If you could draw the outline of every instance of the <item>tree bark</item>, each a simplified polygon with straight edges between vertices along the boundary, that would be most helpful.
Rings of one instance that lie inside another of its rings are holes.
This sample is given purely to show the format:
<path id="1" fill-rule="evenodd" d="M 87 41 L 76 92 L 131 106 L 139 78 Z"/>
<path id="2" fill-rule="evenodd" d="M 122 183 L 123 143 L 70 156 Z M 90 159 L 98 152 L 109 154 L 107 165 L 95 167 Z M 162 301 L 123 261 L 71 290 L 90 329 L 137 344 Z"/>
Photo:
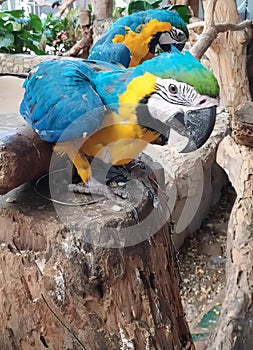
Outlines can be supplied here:
<path id="1" fill-rule="evenodd" d="M 248 41 L 251 34 L 247 29 L 235 32 L 229 31 L 225 33 L 220 33 L 210 48 L 206 51 L 206 55 L 211 63 L 212 68 L 221 88 L 220 92 L 221 104 L 229 108 L 235 108 L 246 101 L 251 99 L 249 89 L 249 83 L 246 71 L 246 50 Z M 228 0 L 224 2 L 223 0 L 217 0 L 214 13 L 214 23 L 222 23 L 226 22 L 235 24 L 239 23 L 239 17 L 236 6 L 236 2 L 233 0 Z M 204 1 L 205 4 L 211 1 Z"/>
<path id="2" fill-rule="evenodd" d="M 1 266 L 0 283 L 0 348 L 6 350 L 41 350 L 47 348 L 58 350 L 70 350 L 133 349 L 137 350 L 150 349 L 174 350 L 179 349 L 195 350 L 185 318 L 179 295 L 179 279 L 174 257 L 171 239 L 167 223 L 161 224 L 159 210 L 157 210 L 151 223 L 157 225 L 156 234 L 132 246 L 124 248 L 124 244 L 129 238 L 128 234 L 124 235 L 122 231 L 135 222 L 123 211 L 113 211 L 111 202 L 107 201 L 82 208 L 82 215 L 78 215 L 79 221 L 75 219 L 75 208 L 66 207 L 69 218 L 68 225 L 58 220 L 62 207 L 58 207 L 58 218 L 51 205 L 39 198 L 27 186 L 21 190 L 9 193 L 8 198 L 15 195 L 15 203 L 6 203 L 6 197 L 1 198 L 2 206 L 0 210 L 0 262 Z M 112 243 L 112 238 L 106 234 L 113 228 L 117 231 L 115 243 L 119 238 L 121 248 L 104 248 L 98 244 L 101 240 Z M 150 202 L 146 202 L 138 212 L 141 220 L 154 209 Z M 135 225 L 132 237 L 146 233 Z"/>
<path id="3" fill-rule="evenodd" d="M 188 3 L 188 4 L 191 8 L 195 17 L 198 17 L 199 13 L 199 0 L 189 0 Z"/>
<path id="4" fill-rule="evenodd" d="M 87 59 L 89 55 L 89 52 L 93 42 L 93 36 L 92 38 L 93 30 L 90 20 L 90 15 L 89 11 L 80 11 L 80 24 L 82 31 L 82 39 L 77 42 L 72 48 L 65 53 L 64 52 L 63 56 L 67 56 L 76 57 Z"/>
<path id="5" fill-rule="evenodd" d="M 237 110 L 236 109 L 235 113 L 232 126 L 233 128 L 233 136 L 238 144 L 244 145 L 249 147 L 253 147 L 253 102 L 248 101 L 244 104 Z"/>
<path id="6" fill-rule="evenodd" d="M 109 30 L 109 28 L 113 22 L 112 16 L 113 2 L 112 0 L 93 0 L 91 1 L 92 5 L 92 11 L 94 16 L 93 29 L 93 42 L 95 43 L 108 28 Z"/>
<path id="7" fill-rule="evenodd" d="M 218 148 L 217 159 L 218 163 L 225 169 L 237 193 L 237 198 L 232 211 L 229 223 L 228 232 L 226 273 L 227 277 L 226 294 L 223 304 L 217 331 L 209 349 L 212 350 L 230 349 L 241 350 L 251 350 L 253 342 L 253 307 L 252 292 L 253 270 L 252 262 L 253 260 L 253 202 L 252 198 L 253 192 L 253 149 L 237 145 L 231 137 L 227 136 L 221 143 Z"/>
<path id="8" fill-rule="evenodd" d="M 112 17 L 113 0 L 91 0 L 92 7 L 92 11 L 94 16 L 96 20 L 103 20 L 107 18 Z"/>
<path id="9" fill-rule="evenodd" d="M 33 130 L 28 127 L 18 129 L 20 130 L 11 134 L 1 135 L 0 140 L 0 194 L 6 193 L 24 183 L 32 180 L 40 176 L 48 171 L 52 153 L 52 144 L 47 143 L 40 139 L 40 138 Z"/>

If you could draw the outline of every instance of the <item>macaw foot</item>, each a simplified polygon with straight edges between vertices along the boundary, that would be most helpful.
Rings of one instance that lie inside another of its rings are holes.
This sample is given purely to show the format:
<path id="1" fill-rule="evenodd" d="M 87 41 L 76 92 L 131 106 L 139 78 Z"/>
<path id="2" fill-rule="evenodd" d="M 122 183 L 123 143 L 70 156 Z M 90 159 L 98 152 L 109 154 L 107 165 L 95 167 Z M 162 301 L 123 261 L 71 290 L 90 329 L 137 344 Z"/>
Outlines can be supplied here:
<path id="1" fill-rule="evenodd" d="M 107 175 L 107 180 L 109 185 L 120 188 L 121 196 L 123 193 L 125 198 L 126 198 L 135 196 L 136 186 L 142 191 L 142 197 L 148 198 L 152 200 L 154 208 L 159 206 L 159 202 L 154 186 L 157 187 L 157 182 L 153 180 L 151 175 L 152 173 L 152 169 L 139 159 L 135 159 L 126 165 L 120 166 L 112 166 L 109 171 Z"/>
<path id="2" fill-rule="evenodd" d="M 121 206 L 127 211 L 131 213 L 136 222 L 139 222 L 138 212 L 137 209 L 141 207 L 146 201 L 151 199 L 154 207 L 157 208 L 160 206 L 158 198 L 151 180 L 149 177 L 151 170 L 141 160 L 135 160 L 126 165 L 118 166 L 112 166 L 109 170 L 106 176 L 106 183 L 104 184 L 100 182 L 94 177 L 90 178 L 88 182 L 69 185 L 69 190 L 78 193 L 103 196 Z"/>
<path id="3" fill-rule="evenodd" d="M 85 194 L 89 194 L 96 198 L 96 196 L 102 196 L 110 200 L 114 203 L 118 205 L 117 209 L 123 208 L 130 213 L 133 218 L 136 222 L 140 222 L 139 221 L 138 213 L 135 204 L 132 200 L 130 193 L 127 188 L 126 183 L 121 183 L 111 182 L 108 184 L 102 184 L 92 177 L 87 183 L 72 184 L 68 186 L 69 190 L 76 193 Z"/>

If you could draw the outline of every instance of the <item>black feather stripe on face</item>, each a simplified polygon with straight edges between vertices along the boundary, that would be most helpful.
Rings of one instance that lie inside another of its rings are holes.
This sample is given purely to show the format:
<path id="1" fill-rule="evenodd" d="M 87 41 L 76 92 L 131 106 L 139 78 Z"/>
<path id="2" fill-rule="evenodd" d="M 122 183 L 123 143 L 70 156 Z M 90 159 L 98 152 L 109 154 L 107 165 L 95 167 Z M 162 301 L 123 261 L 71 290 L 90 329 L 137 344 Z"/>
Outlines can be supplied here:
<path id="1" fill-rule="evenodd" d="M 156 48 L 156 44 L 157 46 L 159 42 L 159 38 L 161 34 L 162 33 L 156 33 L 158 34 L 154 35 L 148 45 L 149 48 L 149 52 L 153 54 L 155 54 Z"/>

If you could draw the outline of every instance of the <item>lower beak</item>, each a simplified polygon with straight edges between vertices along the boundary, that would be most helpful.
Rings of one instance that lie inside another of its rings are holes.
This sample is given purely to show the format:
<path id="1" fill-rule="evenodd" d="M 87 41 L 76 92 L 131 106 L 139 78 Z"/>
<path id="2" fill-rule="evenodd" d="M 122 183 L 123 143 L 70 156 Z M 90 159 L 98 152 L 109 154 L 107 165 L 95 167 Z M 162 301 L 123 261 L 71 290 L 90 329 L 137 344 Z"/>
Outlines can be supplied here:
<path id="1" fill-rule="evenodd" d="M 188 138 L 188 143 L 181 153 L 186 153 L 191 152 L 199 148 L 206 142 L 210 135 L 213 129 L 215 124 L 216 114 L 216 106 L 207 107 L 207 108 L 191 110 L 185 112 L 181 111 L 173 116 L 173 119 L 170 119 L 169 126 L 181 135 Z"/>
<path id="2" fill-rule="evenodd" d="M 175 46 L 179 51 L 182 51 L 185 45 L 185 43 L 181 43 L 177 44 L 159 44 L 160 48 L 165 52 L 170 52 L 171 50 L 171 45 Z"/>
<path id="3" fill-rule="evenodd" d="M 181 43 L 177 44 L 172 44 L 180 51 L 182 51 L 185 45 L 185 43 Z"/>
<path id="4" fill-rule="evenodd" d="M 169 44 L 159 44 L 160 48 L 165 52 L 170 52 L 171 50 L 171 45 Z"/>

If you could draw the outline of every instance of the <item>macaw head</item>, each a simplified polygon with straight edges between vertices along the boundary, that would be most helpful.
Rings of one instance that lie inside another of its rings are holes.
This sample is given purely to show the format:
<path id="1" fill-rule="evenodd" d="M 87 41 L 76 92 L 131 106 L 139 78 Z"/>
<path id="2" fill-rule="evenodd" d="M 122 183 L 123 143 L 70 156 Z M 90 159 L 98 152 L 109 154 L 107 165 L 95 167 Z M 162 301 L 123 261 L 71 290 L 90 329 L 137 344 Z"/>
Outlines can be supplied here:
<path id="1" fill-rule="evenodd" d="M 187 42 L 188 38 L 187 34 L 181 29 L 172 26 L 171 30 L 168 33 L 167 31 L 163 32 L 157 32 L 152 39 L 149 44 L 149 51 L 154 54 L 156 49 L 156 45 L 159 45 L 161 49 L 165 52 L 169 52 L 171 51 L 171 47 L 172 45 L 176 47 L 177 49 L 181 51 L 184 47 L 185 43 Z"/>
<path id="2" fill-rule="evenodd" d="M 167 137 L 172 130 L 176 132 L 178 137 L 182 139 L 182 143 L 188 140 L 181 152 L 189 152 L 199 148 L 206 142 L 212 131 L 215 123 L 216 113 L 216 107 L 218 103 L 219 87 L 217 81 L 212 72 L 208 70 L 188 52 L 182 54 L 174 48 L 172 54 L 164 53 L 150 60 L 135 68 L 127 89 L 120 97 L 120 102 L 126 102 L 134 99 L 137 101 L 135 113 L 139 124 L 156 131 Z"/>
<path id="3" fill-rule="evenodd" d="M 163 52 L 171 52 L 171 45 L 175 46 L 178 50 L 182 50 L 189 37 L 189 33 L 187 27 L 185 23 L 182 19 L 177 12 L 166 10 L 149 10 L 147 12 L 149 17 L 155 16 L 161 21 L 169 22 L 171 25 L 171 29 L 168 31 L 164 30 L 156 33 L 153 37 L 149 44 L 150 52 L 155 53 L 155 49 L 156 45 L 159 45 Z"/>

